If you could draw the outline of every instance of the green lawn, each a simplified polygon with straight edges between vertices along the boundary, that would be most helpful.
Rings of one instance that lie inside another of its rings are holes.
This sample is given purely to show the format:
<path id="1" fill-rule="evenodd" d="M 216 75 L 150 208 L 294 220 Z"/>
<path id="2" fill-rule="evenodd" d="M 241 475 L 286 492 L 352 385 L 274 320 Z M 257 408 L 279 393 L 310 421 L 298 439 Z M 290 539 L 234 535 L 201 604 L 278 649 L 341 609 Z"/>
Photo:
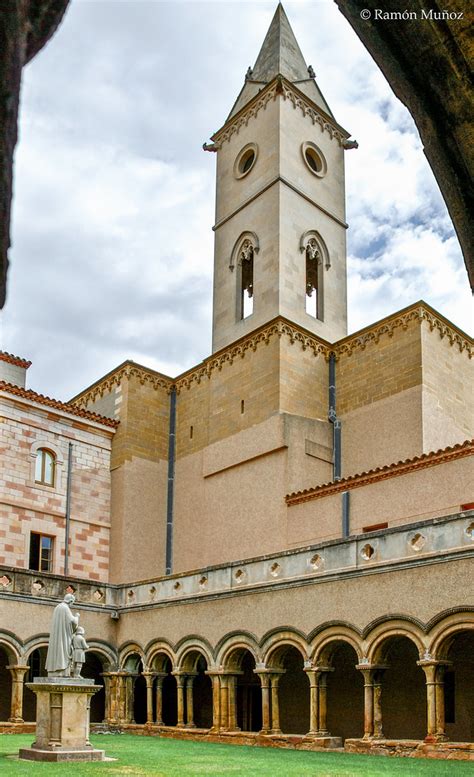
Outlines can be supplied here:
<path id="1" fill-rule="evenodd" d="M 228 775 L 247 777 L 324 777 L 328 776 L 345 777 L 387 775 L 425 775 L 431 777 L 445 775 L 450 777 L 474 774 L 474 763 L 342 754 L 336 753 L 312 752 L 182 741 L 162 738 L 127 735 L 96 735 L 91 738 L 96 748 L 105 749 L 107 756 L 118 759 L 110 762 L 83 764 L 42 764 L 15 760 L 7 756 L 17 755 L 19 747 L 29 746 L 34 737 L 30 735 L 9 735 L 0 735 L 0 775 L 7 777 L 47 775 L 63 776 L 104 775 L 108 777 L 145 777 L 149 775 L 156 777 L 221 776 Z"/>

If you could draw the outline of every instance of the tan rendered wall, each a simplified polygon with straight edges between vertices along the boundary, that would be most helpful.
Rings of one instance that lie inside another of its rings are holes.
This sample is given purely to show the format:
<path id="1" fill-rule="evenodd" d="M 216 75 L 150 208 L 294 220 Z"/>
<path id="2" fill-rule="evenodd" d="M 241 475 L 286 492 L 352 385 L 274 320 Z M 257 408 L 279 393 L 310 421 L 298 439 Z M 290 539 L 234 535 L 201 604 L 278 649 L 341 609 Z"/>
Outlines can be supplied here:
<path id="1" fill-rule="evenodd" d="M 352 353 L 341 353 L 337 365 L 337 404 L 338 414 L 342 416 L 347 412 L 421 384 L 422 378 L 422 368 L 421 361 L 422 355 L 420 325 L 418 321 L 410 321 L 405 330 L 400 326 L 395 329 L 392 336 L 382 333 L 377 342 L 373 339 L 366 342 L 363 348 L 356 344 Z"/>
<path id="2" fill-rule="evenodd" d="M 423 395 L 421 386 L 416 386 L 348 411 L 340 416 L 342 424 L 342 477 L 363 472 L 375 467 L 394 463 L 419 455 L 422 451 L 422 429 Z"/>
<path id="3" fill-rule="evenodd" d="M 386 522 L 390 528 L 428 518 L 452 514 L 459 510 L 461 505 L 472 501 L 472 457 L 466 457 L 436 466 L 418 470 L 407 474 L 378 481 L 371 484 L 350 490 L 350 534 L 358 534 L 366 527 Z M 293 547 L 342 537 L 342 492 L 328 496 L 311 500 L 288 507 L 288 525 L 294 539 Z"/>
<path id="4" fill-rule="evenodd" d="M 169 397 L 166 388 L 139 381 L 139 377 L 132 376 L 123 380 L 121 386 L 122 400 L 119 413 L 120 423 L 112 452 L 112 523 L 111 546 L 111 580 L 115 582 L 136 579 L 138 573 L 143 579 L 165 573 L 166 512 L 167 496 L 167 464 L 169 421 Z"/>
<path id="5" fill-rule="evenodd" d="M 441 338 L 437 330 L 430 330 L 428 322 L 424 321 L 422 325 L 423 383 L 423 451 L 427 453 L 474 437 L 474 404 L 472 398 L 472 388 L 474 384 L 474 361 L 470 359 L 466 350 L 460 352 L 457 343 L 451 343 L 448 335 Z"/>

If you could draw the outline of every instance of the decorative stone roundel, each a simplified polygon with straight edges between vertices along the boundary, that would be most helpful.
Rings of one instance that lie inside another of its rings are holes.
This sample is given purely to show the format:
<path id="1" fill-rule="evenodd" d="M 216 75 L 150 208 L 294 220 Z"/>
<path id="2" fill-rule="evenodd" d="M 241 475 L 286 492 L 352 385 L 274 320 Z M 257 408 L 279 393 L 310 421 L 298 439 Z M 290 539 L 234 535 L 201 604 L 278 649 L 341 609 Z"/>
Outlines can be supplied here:
<path id="1" fill-rule="evenodd" d="M 322 151 L 313 143 L 309 141 L 302 143 L 301 149 L 303 158 L 308 168 L 312 174 L 320 178 L 325 177 L 327 170 L 327 163 Z"/>
<path id="2" fill-rule="evenodd" d="M 281 566 L 276 562 L 270 566 L 270 575 L 273 577 L 278 577 L 281 572 Z"/>
<path id="3" fill-rule="evenodd" d="M 258 151 L 258 146 L 253 143 L 249 143 L 242 148 L 237 157 L 234 164 L 234 176 L 239 179 L 245 177 L 253 168 L 257 159 Z"/>
<path id="4" fill-rule="evenodd" d="M 308 563 L 309 563 L 310 568 L 314 571 L 318 571 L 321 567 L 323 564 L 323 558 L 318 554 L 314 554 L 316 555 L 312 556 Z"/>
<path id="5" fill-rule="evenodd" d="M 426 538 L 420 533 L 416 533 L 410 540 L 410 545 L 412 549 L 416 552 L 421 551 L 426 543 Z"/>
<path id="6" fill-rule="evenodd" d="M 373 546 L 367 543 L 362 549 L 361 552 L 361 557 L 365 560 L 367 561 L 371 559 L 375 552 L 375 550 Z"/>
<path id="7" fill-rule="evenodd" d="M 467 526 L 466 531 L 466 535 L 470 540 L 474 541 L 474 522 L 472 522 Z"/>

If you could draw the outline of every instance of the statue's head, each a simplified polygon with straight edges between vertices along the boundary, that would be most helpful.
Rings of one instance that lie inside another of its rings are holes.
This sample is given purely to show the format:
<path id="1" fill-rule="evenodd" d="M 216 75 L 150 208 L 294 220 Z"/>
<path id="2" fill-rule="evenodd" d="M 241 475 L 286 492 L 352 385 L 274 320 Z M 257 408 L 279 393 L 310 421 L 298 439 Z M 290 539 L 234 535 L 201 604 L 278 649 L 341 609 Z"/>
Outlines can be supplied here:
<path id="1" fill-rule="evenodd" d="M 72 594 L 69 593 L 65 595 L 64 600 L 67 604 L 71 604 L 75 602 L 75 596 Z"/>
<path id="2" fill-rule="evenodd" d="M 77 626 L 76 632 L 77 634 L 82 635 L 85 633 L 85 629 L 84 628 L 79 626 L 78 628 Z"/>

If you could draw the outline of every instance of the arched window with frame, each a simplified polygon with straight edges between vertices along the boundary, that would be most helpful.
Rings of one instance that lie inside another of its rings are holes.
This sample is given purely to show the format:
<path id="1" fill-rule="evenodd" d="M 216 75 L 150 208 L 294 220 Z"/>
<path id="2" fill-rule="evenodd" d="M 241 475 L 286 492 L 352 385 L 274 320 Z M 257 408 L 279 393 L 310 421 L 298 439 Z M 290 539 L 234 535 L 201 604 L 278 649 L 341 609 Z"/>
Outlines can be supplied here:
<path id="1" fill-rule="evenodd" d="M 41 485 L 54 486 L 55 482 L 56 466 L 56 458 L 53 452 L 46 448 L 39 448 L 36 453 L 35 472 L 35 482 Z"/>
<path id="2" fill-rule="evenodd" d="M 232 272 L 236 266 L 237 272 L 237 320 L 243 320 L 252 315 L 254 308 L 254 260 L 259 251 L 259 241 L 257 236 L 254 232 L 248 231 L 244 231 L 239 237 L 234 246 L 230 259 L 229 268 Z"/>
<path id="3" fill-rule="evenodd" d="M 240 275 L 240 318 L 245 319 L 253 313 L 253 294 L 254 272 L 254 249 L 249 239 L 243 242 L 239 255 Z"/>
<path id="4" fill-rule="evenodd" d="M 300 243 L 300 251 L 305 255 L 305 310 L 307 314 L 321 321 L 324 319 L 323 296 L 323 277 L 324 267 L 327 271 L 330 266 L 330 261 L 328 252 L 323 240 L 315 230 L 310 230 L 302 235 Z"/>

